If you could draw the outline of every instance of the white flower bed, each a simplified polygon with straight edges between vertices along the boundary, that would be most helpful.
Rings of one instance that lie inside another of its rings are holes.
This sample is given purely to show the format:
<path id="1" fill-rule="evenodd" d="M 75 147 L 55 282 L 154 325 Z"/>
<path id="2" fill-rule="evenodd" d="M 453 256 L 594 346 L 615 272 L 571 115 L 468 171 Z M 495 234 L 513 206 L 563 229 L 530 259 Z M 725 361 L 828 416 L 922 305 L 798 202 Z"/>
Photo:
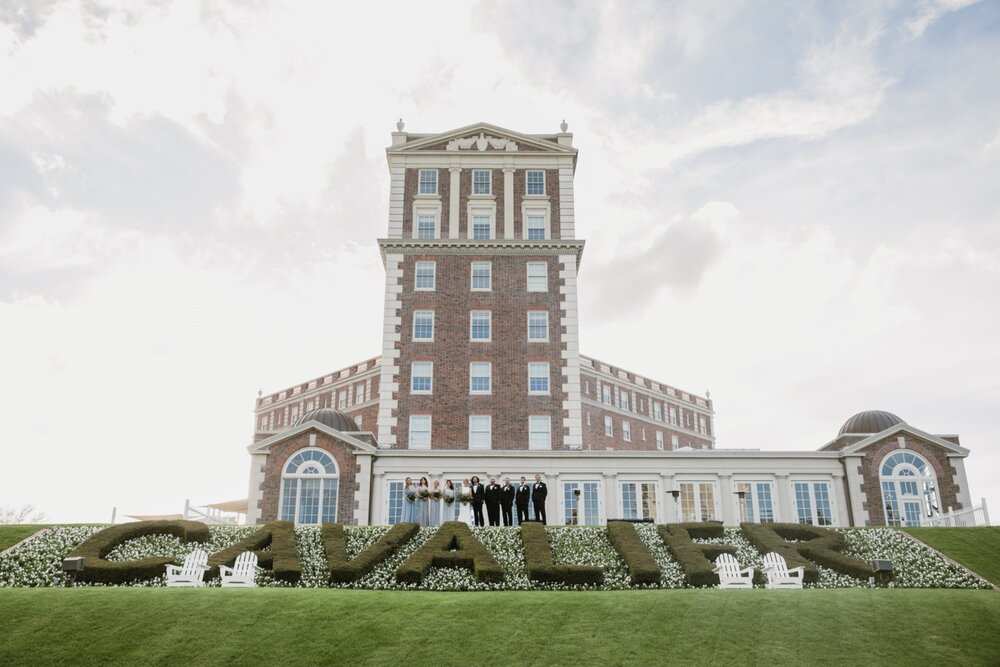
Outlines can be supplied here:
<path id="1" fill-rule="evenodd" d="M 535 590 L 632 589 L 625 564 L 615 551 L 604 527 L 548 527 L 546 532 L 556 564 L 598 565 L 605 569 L 605 582 L 601 587 L 532 583 L 527 576 L 523 545 L 518 527 L 473 528 L 473 532 L 505 572 L 505 582 L 490 584 L 478 583 L 471 571 L 458 568 L 433 568 L 421 585 L 396 583 L 395 570 L 433 535 L 436 528 L 422 528 L 414 538 L 357 582 L 334 585 L 343 588 L 387 590 Z M 990 584 L 949 563 L 931 548 L 913 541 L 895 529 L 870 528 L 843 530 L 848 546 L 846 553 L 865 561 L 876 559 L 891 559 L 895 568 L 893 587 L 989 588 Z M 63 586 L 66 580 L 61 568 L 62 559 L 76 546 L 103 528 L 102 527 L 55 527 L 0 558 L 0 587 Z M 122 544 L 111 552 L 107 559 L 125 561 L 154 556 L 170 557 L 180 560 L 198 546 L 212 554 L 235 543 L 253 533 L 257 527 L 210 527 L 210 541 L 204 545 L 184 544 L 174 536 L 145 536 Z M 302 572 L 300 587 L 327 587 L 329 575 L 318 526 L 298 527 L 295 532 Z M 684 588 L 684 575 L 661 541 L 654 525 L 636 524 L 637 533 L 661 569 L 660 588 Z M 761 568 L 761 556 L 736 528 L 726 528 L 724 539 L 694 540 L 699 543 L 728 543 L 736 547 L 737 559 L 743 567 Z M 387 533 L 388 527 L 345 527 L 348 559 L 355 557 Z M 869 584 L 819 566 L 820 580 L 813 587 L 869 587 Z M 260 586 L 290 586 L 263 571 L 257 578 Z M 163 586 L 162 576 L 152 580 L 128 584 L 134 586 Z M 216 579 L 208 585 L 219 585 Z"/>

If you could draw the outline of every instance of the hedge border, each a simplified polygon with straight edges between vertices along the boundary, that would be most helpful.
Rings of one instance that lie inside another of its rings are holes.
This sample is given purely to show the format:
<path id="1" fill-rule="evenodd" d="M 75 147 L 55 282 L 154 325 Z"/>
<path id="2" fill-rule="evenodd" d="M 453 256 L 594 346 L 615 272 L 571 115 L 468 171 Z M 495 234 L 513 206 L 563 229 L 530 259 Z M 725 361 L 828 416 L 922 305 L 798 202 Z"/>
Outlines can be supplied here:
<path id="1" fill-rule="evenodd" d="M 207 577 L 211 579 L 219 576 L 219 565 L 232 567 L 237 557 L 245 551 L 252 551 L 258 556 L 258 567 L 271 570 L 275 579 L 294 584 L 300 580 L 302 572 L 294 530 L 294 523 L 290 521 L 273 521 L 264 525 L 258 530 L 232 545 L 210 556 L 208 563 L 209 569 Z"/>
<path id="2" fill-rule="evenodd" d="M 574 585 L 599 585 L 604 583 L 604 572 L 602 567 L 581 565 L 556 565 L 553 561 L 552 551 L 543 524 L 537 523 L 526 523 L 521 525 L 521 536 L 524 550 L 528 579 L 545 583 L 562 583 Z"/>
<path id="3" fill-rule="evenodd" d="M 208 527 L 202 522 L 183 520 L 168 521 L 143 521 L 112 526 L 92 535 L 70 552 L 67 557 L 84 557 L 84 568 L 77 577 L 78 581 L 85 583 L 122 584 L 164 576 L 166 564 L 179 564 L 175 558 L 163 557 L 150 557 L 132 561 L 107 561 L 106 556 L 118 546 L 128 541 L 150 535 L 172 535 L 178 537 L 182 543 L 204 543 L 210 539 Z"/>
<path id="4" fill-rule="evenodd" d="M 611 520 L 607 522 L 607 531 L 609 539 L 615 549 L 625 562 L 633 585 L 654 584 L 660 584 L 661 571 L 646 544 L 641 540 L 633 523 L 625 521 Z"/>
<path id="5" fill-rule="evenodd" d="M 420 584 L 429 572 L 432 567 L 455 567 L 471 569 L 477 581 L 484 583 L 498 583 L 504 581 L 504 572 L 486 548 L 475 536 L 467 524 L 455 521 L 450 521 L 442 524 L 435 534 L 397 568 L 395 578 L 397 582 L 407 584 Z"/>
<path id="6" fill-rule="evenodd" d="M 417 534 L 420 526 L 415 523 L 400 523 L 395 525 L 373 544 L 352 559 L 347 560 L 347 542 L 346 533 L 342 524 L 323 523 L 321 529 L 321 537 L 328 567 L 330 572 L 329 583 L 350 583 L 356 581 L 371 571 L 379 564 L 388 558 Z"/>
<path id="7" fill-rule="evenodd" d="M 735 547 L 725 544 L 694 544 L 692 538 L 702 539 L 725 538 L 724 528 L 722 522 L 709 522 L 685 523 L 657 525 L 657 531 L 661 539 L 681 568 L 689 585 L 700 587 L 717 585 L 719 581 L 718 575 L 714 572 L 714 560 L 723 553 L 736 554 Z"/>
<path id="8" fill-rule="evenodd" d="M 872 576 L 871 564 L 842 553 L 847 544 L 843 534 L 826 528 L 804 524 L 782 523 L 762 524 L 742 523 L 741 528 L 748 541 L 763 555 L 772 551 L 780 554 L 785 560 L 789 568 L 801 566 L 805 567 L 803 581 L 807 583 L 813 583 L 819 580 L 819 572 L 814 563 L 854 578 L 866 580 Z M 798 542 L 791 542 L 787 540 L 802 540 Z"/>

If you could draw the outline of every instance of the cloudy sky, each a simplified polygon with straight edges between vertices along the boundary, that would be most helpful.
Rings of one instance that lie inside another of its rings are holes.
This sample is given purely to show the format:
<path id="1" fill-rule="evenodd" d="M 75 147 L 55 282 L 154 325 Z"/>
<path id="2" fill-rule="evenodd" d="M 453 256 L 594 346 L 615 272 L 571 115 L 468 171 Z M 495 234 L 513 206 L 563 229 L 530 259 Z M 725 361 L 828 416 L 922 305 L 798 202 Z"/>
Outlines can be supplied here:
<path id="1" fill-rule="evenodd" d="M 578 229 L 587 244 L 580 277 L 582 352 L 694 392 L 712 391 L 719 447 L 815 449 L 831 439 L 847 416 L 867 408 L 890 410 L 924 431 L 959 434 L 968 449 L 971 488 L 1000 510 L 1000 204 L 1000 3 L 941 0 L 923 2 L 427 3 L 304 3 L 8 2 L 0 4 L 0 434 L 0 505 L 33 504 L 57 521 L 108 520 L 111 513 L 178 512 L 188 497 L 196 504 L 246 497 L 254 397 L 375 356 L 380 352 L 383 271 L 375 241 L 387 225 L 388 177 L 383 150 L 399 116 L 413 132 L 437 132 L 482 121 L 526 132 L 554 132 L 565 117 L 581 152 L 576 176 Z"/>

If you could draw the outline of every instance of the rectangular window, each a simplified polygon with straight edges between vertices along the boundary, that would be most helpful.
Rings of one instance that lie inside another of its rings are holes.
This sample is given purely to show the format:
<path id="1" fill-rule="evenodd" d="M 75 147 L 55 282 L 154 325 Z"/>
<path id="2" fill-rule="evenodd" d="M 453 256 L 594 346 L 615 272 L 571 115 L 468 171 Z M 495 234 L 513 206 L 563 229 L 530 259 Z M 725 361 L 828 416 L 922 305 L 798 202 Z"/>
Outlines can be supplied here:
<path id="1" fill-rule="evenodd" d="M 471 291 L 491 291 L 491 262 L 473 262 L 471 270 Z"/>
<path id="2" fill-rule="evenodd" d="M 797 519 L 798 523 L 803 524 L 815 524 L 814 519 L 808 483 L 795 483 L 794 489 Z"/>
<path id="3" fill-rule="evenodd" d="M 548 291 L 548 281 L 547 272 L 548 264 L 545 262 L 527 262 L 527 291 L 532 292 L 544 292 Z"/>
<path id="4" fill-rule="evenodd" d="M 299 415 L 299 409 L 298 405 L 296 405 L 291 407 L 290 420 L 291 422 L 295 422 Z"/>
<path id="5" fill-rule="evenodd" d="M 604 429 L 605 435 L 612 438 L 614 434 L 612 417 L 608 416 L 604 416 Z"/>
<path id="6" fill-rule="evenodd" d="M 434 311 L 415 311 L 413 318 L 413 328 L 412 337 L 414 341 L 433 341 L 434 335 Z"/>
<path id="7" fill-rule="evenodd" d="M 492 193 L 491 184 L 491 170 L 473 170 L 473 189 L 472 194 L 477 195 L 488 195 Z"/>
<path id="8" fill-rule="evenodd" d="M 820 526 L 833 526 L 833 519 L 829 484 L 824 482 L 796 482 L 793 487 L 794 489 L 797 519 L 798 523 L 808 524 Z"/>
<path id="9" fill-rule="evenodd" d="M 402 518 L 402 514 L 404 497 L 403 481 L 393 481 L 388 483 L 387 488 L 387 497 L 388 501 L 387 512 L 387 525 L 394 525 L 400 522 Z M 295 480 L 284 480 L 287 481 L 295 482 Z"/>
<path id="10" fill-rule="evenodd" d="M 548 341 L 548 321 L 549 315 L 548 311 L 528 311 L 528 341 Z"/>
<path id="11" fill-rule="evenodd" d="M 365 389 L 365 385 L 358 385 L 355 390 L 355 404 L 359 404 L 364 402 L 366 393 Z"/>
<path id="12" fill-rule="evenodd" d="M 669 407 L 668 411 L 669 419 L 669 423 L 673 425 L 678 425 L 677 418 L 677 410 L 673 407 Z"/>
<path id="13" fill-rule="evenodd" d="M 623 519 L 647 519 L 656 522 L 656 486 L 654 482 L 626 482 L 621 484 Z"/>
<path id="14" fill-rule="evenodd" d="M 490 239 L 491 237 L 491 216 L 487 215 L 473 215 L 473 239 L 481 240 Z"/>
<path id="15" fill-rule="evenodd" d="M 491 341 L 491 311 L 471 311 L 470 316 L 470 340 L 475 341 Z"/>
<path id="16" fill-rule="evenodd" d="M 431 442 L 431 415 L 411 415 L 409 422 L 409 446 L 412 448 L 430 448 Z"/>
<path id="17" fill-rule="evenodd" d="M 476 448 L 487 449 L 491 448 L 491 415 L 471 415 L 469 418 L 469 449 Z"/>
<path id="18" fill-rule="evenodd" d="M 597 525 L 599 520 L 599 482 L 564 482 L 563 490 L 564 521 L 566 525 Z M 580 490 L 580 495 L 575 494 L 576 490 Z"/>
<path id="19" fill-rule="evenodd" d="M 631 441 L 631 433 L 630 422 L 626 421 L 622 421 L 622 429 L 623 437 L 624 441 L 629 442 Z"/>
<path id="20" fill-rule="evenodd" d="M 435 169 L 427 170 L 421 169 L 419 172 L 419 194 L 437 194 L 438 171 Z"/>
<path id="21" fill-rule="evenodd" d="M 418 215 L 417 239 L 433 239 L 436 235 L 436 216 L 432 215 Z"/>
<path id="22" fill-rule="evenodd" d="M 545 186 L 544 182 L 545 172 L 541 171 L 529 170 L 526 174 L 526 195 L 545 195 Z"/>
<path id="23" fill-rule="evenodd" d="M 652 402 L 653 410 L 653 416 L 654 420 L 658 421 L 662 421 L 662 408 L 660 403 L 654 401 Z"/>
<path id="24" fill-rule="evenodd" d="M 548 416 L 529 416 L 529 449 L 551 449 L 551 418 Z"/>
<path id="25" fill-rule="evenodd" d="M 708 521 L 715 520 L 714 495 L 714 486 L 712 482 L 680 483 L 680 502 L 683 522 L 698 521 Z"/>
<path id="26" fill-rule="evenodd" d="M 411 393 L 416 394 L 431 394 L 433 390 L 433 362 L 413 362 L 411 365 Z"/>
<path id="27" fill-rule="evenodd" d="M 338 391 L 338 409 L 342 410 L 347 407 L 348 392 L 344 391 Z"/>
<path id="28" fill-rule="evenodd" d="M 741 522 L 758 523 L 769 523 L 774 522 L 772 502 L 771 486 L 770 482 L 740 482 L 735 484 L 736 491 L 737 515 Z"/>
<path id="29" fill-rule="evenodd" d="M 527 239 L 532 240 L 542 240 L 546 238 L 545 231 L 545 216 L 536 214 L 528 214 L 526 227 L 527 229 Z"/>
<path id="30" fill-rule="evenodd" d="M 436 263 L 432 261 L 428 262 L 424 261 L 415 262 L 415 277 L 414 286 L 415 290 L 426 291 L 432 291 L 435 289 L 436 267 Z"/>
<path id="31" fill-rule="evenodd" d="M 660 431 L 656 431 L 656 446 L 658 450 L 664 450 L 664 434 Z"/>
<path id="32" fill-rule="evenodd" d="M 611 386 L 604 384 L 602 387 L 602 403 L 609 405 L 611 404 Z"/>
<path id="33" fill-rule="evenodd" d="M 679 445 L 679 439 L 677 435 L 672 434 L 671 437 L 671 449 L 677 449 Z"/>
<path id="34" fill-rule="evenodd" d="M 533 362 L 528 364 L 529 386 L 529 394 L 549 394 L 549 364 L 546 362 Z"/>
<path id="35" fill-rule="evenodd" d="M 470 362 L 470 394 L 491 394 L 491 362 Z"/>
<path id="36" fill-rule="evenodd" d="M 629 411 L 630 407 L 630 396 L 628 392 L 624 391 L 619 391 L 619 407 L 623 410 Z"/>

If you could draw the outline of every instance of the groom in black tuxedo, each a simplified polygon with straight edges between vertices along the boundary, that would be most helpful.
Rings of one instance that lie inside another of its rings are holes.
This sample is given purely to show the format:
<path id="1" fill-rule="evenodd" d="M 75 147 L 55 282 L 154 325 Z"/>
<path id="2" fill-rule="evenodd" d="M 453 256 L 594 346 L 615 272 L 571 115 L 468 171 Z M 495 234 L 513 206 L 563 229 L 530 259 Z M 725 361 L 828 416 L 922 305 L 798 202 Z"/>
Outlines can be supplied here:
<path id="1" fill-rule="evenodd" d="M 522 476 L 520 479 L 520 485 L 516 491 L 516 500 L 517 512 L 519 524 L 529 520 L 530 519 L 528 510 L 531 499 L 531 487 L 526 483 L 526 478 Z"/>
<path id="2" fill-rule="evenodd" d="M 500 504 L 502 496 L 501 486 L 496 483 L 495 478 L 491 478 L 490 483 L 485 490 L 485 500 L 490 526 L 500 526 Z"/>
<path id="3" fill-rule="evenodd" d="M 547 485 L 543 482 L 540 474 L 535 474 L 535 483 L 532 490 L 532 500 L 534 507 L 535 515 L 535 519 L 545 524 L 546 520 L 545 502 L 547 495 Z"/>
<path id="4" fill-rule="evenodd" d="M 485 526 L 482 509 L 485 498 L 485 488 L 480 482 L 478 476 L 472 476 L 471 481 L 472 503 L 475 526 Z"/>
<path id="5" fill-rule="evenodd" d="M 515 491 L 510 482 L 510 477 L 504 479 L 504 484 L 501 488 L 501 506 L 503 526 L 512 526 L 512 507 L 515 497 Z"/>

